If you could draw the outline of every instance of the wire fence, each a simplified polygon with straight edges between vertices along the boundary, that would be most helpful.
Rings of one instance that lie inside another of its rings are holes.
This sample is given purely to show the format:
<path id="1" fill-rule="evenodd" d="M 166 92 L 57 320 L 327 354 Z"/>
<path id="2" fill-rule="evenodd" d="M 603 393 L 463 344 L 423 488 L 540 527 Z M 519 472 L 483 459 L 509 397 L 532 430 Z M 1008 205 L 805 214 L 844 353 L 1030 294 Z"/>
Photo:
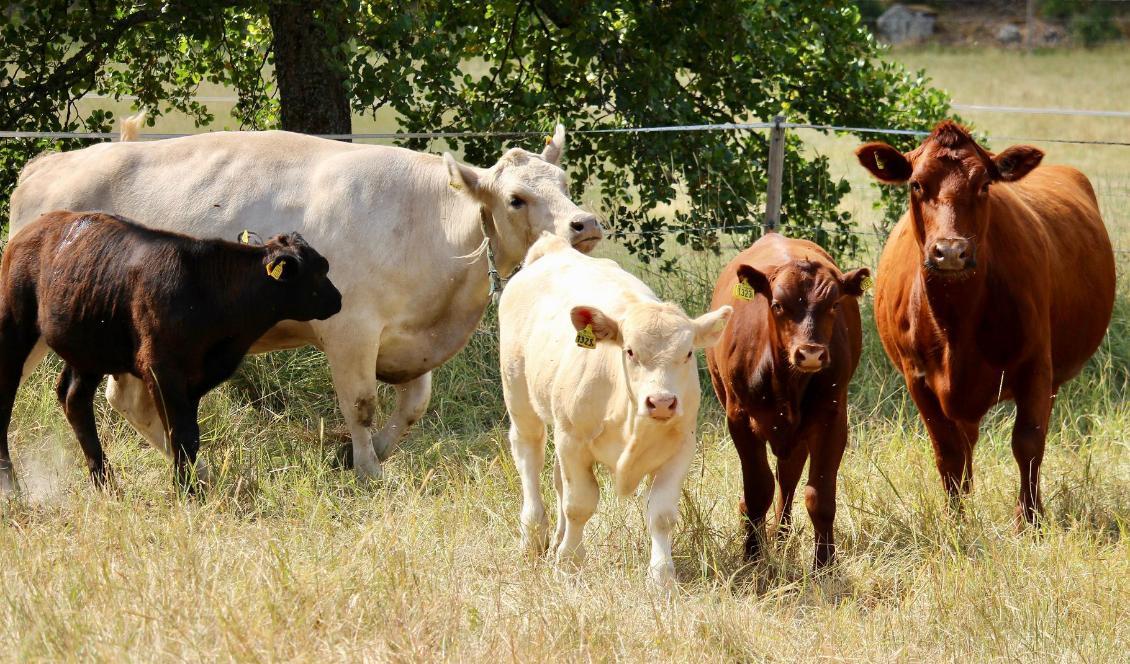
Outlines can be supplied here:
<path id="1" fill-rule="evenodd" d="M 602 127 L 572 130 L 571 134 L 584 135 L 756 131 L 769 131 L 771 135 L 782 139 L 786 131 L 812 131 L 835 135 L 908 136 L 923 137 L 931 132 L 915 129 L 791 122 L 779 117 L 771 121 L 761 121 L 650 126 Z M 692 227 L 613 231 L 613 237 L 635 237 L 673 235 L 699 235 L 752 233 L 775 225 L 780 216 L 781 190 L 787 166 L 770 154 L 769 162 L 766 223 L 704 225 Z M 363 141 L 388 141 L 410 139 L 440 140 L 470 138 L 522 139 L 545 136 L 545 130 L 382 132 L 318 135 L 324 138 Z M 1005 113 L 1038 114 L 1116 118 L 1130 118 L 1130 112 L 1085 109 L 1043 108 L 955 104 L 956 109 Z M 1117 148 L 1130 147 L 1130 140 L 1074 138 L 1058 136 L 978 135 L 979 139 L 988 142 L 1006 141 Z M 1096 180 L 1096 190 L 1104 207 L 1119 214 L 1116 221 L 1121 222 L 1121 212 L 1130 209 L 1130 180 L 1114 183 Z M 120 132 L 69 132 L 0 130 L 0 139 L 72 139 L 117 140 Z M 788 223 L 787 228 L 795 232 L 819 234 L 846 234 L 876 238 L 880 242 L 871 244 L 873 249 L 887 236 L 885 232 L 856 227 L 810 226 Z M 1118 245 L 1123 233 L 1130 233 L 1130 218 L 1112 228 L 1118 255 L 1130 255 L 1130 249 Z M 146 133 L 139 137 L 146 140 L 160 140 L 194 135 L 189 133 Z M 770 140 L 771 149 L 781 150 L 784 140 Z M 1127 172 L 1130 172 L 1130 153 L 1126 153 Z M 673 182 L 680 175 L 672 174 Z"/>

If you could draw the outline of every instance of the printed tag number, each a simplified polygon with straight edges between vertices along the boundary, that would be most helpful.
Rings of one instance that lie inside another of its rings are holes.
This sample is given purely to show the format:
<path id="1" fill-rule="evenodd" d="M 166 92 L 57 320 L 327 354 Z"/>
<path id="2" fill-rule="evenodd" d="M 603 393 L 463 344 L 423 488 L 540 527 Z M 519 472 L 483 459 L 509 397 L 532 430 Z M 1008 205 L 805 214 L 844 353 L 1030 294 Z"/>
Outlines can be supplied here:
<path id="1" fill-rule="evenodd" d="M 869 276 L 863 279 L 861 283 L 861 291 L 866 292 L 873 287 L 873 279 Z"/>
<path id="2" fill-rule="evenodd" d="M 755 295 L 754 289 L 749 285 L 747 281 L 743 280 L 742 281 L 734 285 L 732 294 L 735 299 L 746 301 L 749 301 L 753 299 Z"/>
<path id="3" fill-rule="evenodd" d="M 575 339 L 577 346 L 588 349 L 595 349 L 596 345 L 596 338 L 590 323 L 583 329 L 578 331 Z"/>

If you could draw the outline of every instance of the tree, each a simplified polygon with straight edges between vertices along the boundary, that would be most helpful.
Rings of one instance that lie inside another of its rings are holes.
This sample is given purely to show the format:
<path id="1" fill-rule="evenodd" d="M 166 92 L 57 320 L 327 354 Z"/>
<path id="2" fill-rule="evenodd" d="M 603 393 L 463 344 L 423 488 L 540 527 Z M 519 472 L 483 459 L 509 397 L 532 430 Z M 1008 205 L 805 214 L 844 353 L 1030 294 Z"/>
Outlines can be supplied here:
<path id="1" fill-rule="evenodd" d="M 176 3 L 30 1 L 0 32 L 0 53 L 8 53 L 0 112 L 2 127 L 105 128 L 111 119 L 104 114 L 72 118 L 75 97 L 91 90 L 113 95 L 135 94 L 152 115 L 171 109 L 187 113 L 205 126 L 214 119 L 192 96 L 203 79 L 232 87 L 240 98 L 234 113 L 246 127 L 285 127 L 320 133 L 338 133 L 347 125 L 340 92 L 357 113 L 393 107 L 405 130 L 548 130 L 558 120 L 574 130 L 731 122 L 784 116 L 792 123 L 926 129 L 946 113 L 949 101 L 923 78 L 877 58 L 879 50 L 853 4 L 820 0 L 669 0 L 662 2 L 535 0 L 421 0 L 411 3 L 376 0 L 352 5 L 327 2 Z M 567 166 L 573 186 L 596 194 L 612 228 L 645 260 L 662 256 L 665 236 L 700 249 L 718 247 L 717 227 L 743 230 L 760 222 L 765 186 L 766 133 L 756 131 L 572 134 Z M 837 207 L 849 184 L 830 175 L 827 158 L 805 154 L 798 138 L 789 136 L 782 224 L 843 254 L 859 247 L 848 214 Z M 473 162 L 486 163 L 499 153 L 504 137 L 449 140 Z M 4 191 L 10 190 L 13 164 L 27 154 L 7 156 Z M 406 139 L 400 142 L 421 149 L 425 141 Z"/>

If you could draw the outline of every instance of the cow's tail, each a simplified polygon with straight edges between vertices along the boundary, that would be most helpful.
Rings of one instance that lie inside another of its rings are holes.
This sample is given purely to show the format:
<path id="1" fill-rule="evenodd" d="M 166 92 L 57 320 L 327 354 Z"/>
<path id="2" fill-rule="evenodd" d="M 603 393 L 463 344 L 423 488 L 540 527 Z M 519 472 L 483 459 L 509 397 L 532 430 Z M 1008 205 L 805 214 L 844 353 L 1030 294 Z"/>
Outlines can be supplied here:
<path id="1" fill-rule="evenodd" d="M 120 129 L 119 142 L 131 142 L 139 140 L 141 128 L 144 124 L 146 117 L 145 111 L 142 111 L 132 116 L 122 119 L 120 123 Z"/>
<path id="2" fill-rule="evenodd" d="M 571 249 L 571 245 L 565 240 L 549 232 L 543 232 L 540 237 L 530 248 L 523 263 L 527 266 L 544 256 L 548 254 L 564 250 Z"/>

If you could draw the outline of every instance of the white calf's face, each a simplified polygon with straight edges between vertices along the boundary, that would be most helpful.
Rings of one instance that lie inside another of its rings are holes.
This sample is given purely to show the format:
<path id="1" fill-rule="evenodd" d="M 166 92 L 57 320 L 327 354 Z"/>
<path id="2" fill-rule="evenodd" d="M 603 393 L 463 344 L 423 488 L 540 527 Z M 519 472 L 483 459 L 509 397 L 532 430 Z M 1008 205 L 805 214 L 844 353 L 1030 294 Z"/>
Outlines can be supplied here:
<path id="1" fill-rule="evenodd" d="M 578 250 L 587 253 L 593 249 L 602 237 L 602 229 L 595 215 L 581 209 L 570 199 L 565 172 L 558 165 L 564 146 L 565 135 L 561 125 L 540 156 L 519 148 L 509 149 L 492 168 L 483 170 L 457 163 L 450 155 L 445 155 L 453 186 L 464 189 L 490 211 L 498 236 L 498 241 L 510 255 L 522 255 L 542 232 L 550 232 L 566 240 Z"/>
<path id="2" fill-rule="evenodd" d="M 692 320 L 674 304 L 646 302 L 631 305 L 622 319 L 613 320 L 595 307 L 577 306 L 570 312 L 574 327 L 580 330 L 591 324 L 595 338 L 619 345 L 620 359 L 633 403 L 635 417 L 656 422 L 669 422 L 679 419 L 690 409 L 692 414 L 697 411 L 700 398 L 699 385 L 694 350 L 713 345 L 719 338 L 733 310 L 727 306 Z"/>

